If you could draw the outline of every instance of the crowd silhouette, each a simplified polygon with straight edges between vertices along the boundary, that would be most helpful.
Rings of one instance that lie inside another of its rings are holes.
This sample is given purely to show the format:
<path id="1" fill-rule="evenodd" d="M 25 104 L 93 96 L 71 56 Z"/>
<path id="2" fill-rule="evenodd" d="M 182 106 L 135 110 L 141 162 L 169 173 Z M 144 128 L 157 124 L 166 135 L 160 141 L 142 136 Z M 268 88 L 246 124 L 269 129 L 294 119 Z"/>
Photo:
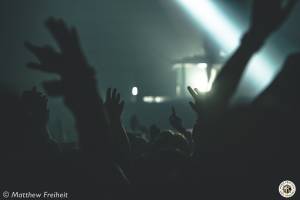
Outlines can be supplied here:
<path id="1" fill-rule="evenodd" d="M 227 61 L 218 75 L 213 85 L 212 91 L 204 96 L 195 88 L 187 88 L 193 99 L 190 103 L 192 112 L 196 114 L 197 118 L 192 131 L 186 129 L 181 118 L 174 107 L 170 108 L 169 120 L 172 130 L 161 130 L 154 124 L 148 128 L 141 124 L 136 116 L 132 116 L 130 129 L 126 130 L 122 123 L 122 115 L 125 104 L 116 88 L 107 88 L 106 97 L 101 97 L 98 91 L 93 67 L 88 62 L 80 45 L 79 35 L 74 27 L 69 27 L 62 19 L 50 18 L 46 21 L 46 26 L 59 47 L 58 51 L 49 45 L 39 46 L 25 41 L 25 46 L 39 61 L 30 63 L 26 66 L 31 69 L 59 75 L 60 79 L 42 82 L 47 95 L 41 93 L 35 87 L 18 97 L 4 87 L 0 88 L 0 145 L 1 163 L 0 188 L 10 191 L 60 191 L 69 192 L 70 199 L 118 199 L 122 198 L 155 199 L 189 199 L 195 196 L 199 199 L 278 199 L 278 184 L 284 179 L 297 179 L 299 168 L 297 162 L 299 123 L 298 117 L 300 112 L 299 103 L 298 78 L 300 62 L 300 54 L 296 52 L 288 57 L 277 77 L 252 103 L 234 107 L 229 105 L 230 100 L 236 90 L 245 69 L 252 56 L 259 52 L 268 38 L 282 26 L 296 4 L 296 0 L 290 0 L 283 6 L 280 0 L 269 1 L 255 0 L 253 6 L 250 27 L 242 37 L 240 45 Z M 62 147 L 50 136 L 48 128 L 49 113 L 48 96 L 63 96 L 65 106 L 71 111 L 74 117 L 79 140 L 79 149 Z"/>

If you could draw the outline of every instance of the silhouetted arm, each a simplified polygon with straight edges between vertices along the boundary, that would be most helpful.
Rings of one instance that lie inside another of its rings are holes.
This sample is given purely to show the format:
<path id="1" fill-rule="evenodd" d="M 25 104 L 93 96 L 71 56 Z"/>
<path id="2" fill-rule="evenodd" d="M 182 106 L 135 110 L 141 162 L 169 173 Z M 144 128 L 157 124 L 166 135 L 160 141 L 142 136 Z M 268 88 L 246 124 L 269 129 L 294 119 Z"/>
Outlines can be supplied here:
<path id="1" fill-rule="evenodd" d="M 40 47 L 29 43 L 25 43 L 26 48 L 33 53 L 38 59 L 40 63 L 29 63 L 28 67 L 46 72 L 55 73 L 61 76 L 59 80 L 44 82 L 44 87 L 49 95 L 63 95 L 66 104 L 74 114 L 79 135 L 81 149 L 89 155 L 100 154 L 110 160 L 111 147 L 109 137 L 109 127 L 106 115 L 105 114 L 103 102 L 97 91 L 95 76 L 93 69 L 89 65 L 81 49 L 78 36 L 76 30 L 73 28 L 68 28 L 62 20 L 51 18 L 45 23 L 48 29 L 58 44 L 60 52 L 58 52 L 49 46 L 44 46 Z"/>
<path id="2" fill-rule="evenodd" d="M 202 94 L 195 88 L 188 87 L 188 90 L 193 98 L 194 102 L 190 102 L 191 107 L 197 114 L 198 118 L 193 130 L 193 137 L 196 144 L 199 144 L 201 132 L 205 132 L 205 130 L 209 121 L 221 115 L 227 107 L 230 100 L 236 89 L 247 64 L 251 58 L 262 46 L 271 33 L 278 29 L 282 24 L 290 13 L 296 2 L 296 0 L 291 0 L 286 2 L 285 6 L 282 5 L 283 1 L 281 0 L 276 0 L 272 1 L 272 5 L 267 1 L 255 0 L 253 6 L 251 24 L 249 29 L 244 35 L 238 48 L 226 63 L 213 84 L 212 92 L 204 95 Z"/>
<path id="3" fill-rule="evenodd" d="M 264 106 L 268 104 L 271 105 L 274 103 L 282 103 L 287 105 L 288 106 L 293 106 L 293 102 L 298 104 L 296 96 L 297 96 L 296 88 L 298 87 L 297 83 L 298 83 L 299 78 L 298 78 L 300 62 L 300 52 L 295 52 L 297 53 L 290 54 L 286 59 L 281 70 L 269 86 L 252 102 L 253 105 L 258 106 Z M 286 99 L 290 99 L 289 103 L 286 103 Z"/>
<path id="4" fill-rule="evenodd" d="M 118 93 L 116 89 L 111 90 L 111 88 L 107 88 L 106 95 L 105 106 L 110 122 L 110 126 L 111 132 L 110 134 L 113 145 L 113 150 L 114 156 L 117 162 L 121 162 L 128 159 L 130 156 L 130 145 L 128 137 L 125 130 L 122 125 L 121 119 L 121 115 L 123 111 L 124 105 L 124 101 L 121 101 L 121 98 L 120 93 Z"/>
<path id="5" fill-rule="evenodd" d="M 216 101 L 223 107 L 227 105 L 230 99 L 234 93 L 237 87 L 246 66 L 249 61 L 255 52 L 257 52 L 263 45 L 266 39 L 276 30 L 281 26 L 294 6 L 296 2 L 295 0 L 288 1 L 285 6 L 282 6 L 283 0 L 278 0 L 272 1 L 272 5 L 267 1 L 255 0 L 254 3 L 252 13 L 252 18 L 250 28 L 246 34 L 242 38 L 240 46 L 226 63 L 215 81 L 213 89 L 215 96 Z"/>
<path id="6" fill-rule="evenodd" d="M 175 109 L 172 105 L 172 113 L 169 117 L 169 122 L 172 127 L 176 130 L 181 133 L 187 138 L 190 143 L 192 142 L 191 133 L 186 130 L 183 125 L 182 120 L 176 113 Z"/>

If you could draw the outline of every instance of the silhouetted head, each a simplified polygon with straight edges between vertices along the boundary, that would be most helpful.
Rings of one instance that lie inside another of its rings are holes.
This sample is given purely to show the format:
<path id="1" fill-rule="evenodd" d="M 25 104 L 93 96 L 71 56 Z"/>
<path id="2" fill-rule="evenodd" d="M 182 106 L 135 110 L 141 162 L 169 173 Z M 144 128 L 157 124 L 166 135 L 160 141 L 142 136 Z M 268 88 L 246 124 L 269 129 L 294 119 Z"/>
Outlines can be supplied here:
<path id="1" fill-rule="evenodd" d="M 160 129 L 154 124 L 150 126 L 149 130 L 150 132 L 150 136 L 151 140 L 155 140 L 155 138 L 159 136 L 160 132 Z"/>
<path id="2" fill-rule="evenodd" d="M 164 130 L 166 131 L 162 131 L 152 142 L 152 147 L 154 151 L 169 150 L 179 151 L 187 155 L 191 154 L 190 153 L 190 150 L 189 145 L 185 137 L 185 136 L 180 133 L 171 131 L 172 130 Z"/>
<path id="3" fill-rule="evenodd" d="M 24 91 L 21 98 L 22 104 L 24 111 L 26 114 L 27 121 L 28 123 L 33 125 L 34 126 L 39 126 L 43 127 L 46 126 L 49 119 L 48 100 L 47 96 L 42 94 L 41 92 L 37 91 L 36 87 L 32 88 L 34 89 L 28 91 Z"/>

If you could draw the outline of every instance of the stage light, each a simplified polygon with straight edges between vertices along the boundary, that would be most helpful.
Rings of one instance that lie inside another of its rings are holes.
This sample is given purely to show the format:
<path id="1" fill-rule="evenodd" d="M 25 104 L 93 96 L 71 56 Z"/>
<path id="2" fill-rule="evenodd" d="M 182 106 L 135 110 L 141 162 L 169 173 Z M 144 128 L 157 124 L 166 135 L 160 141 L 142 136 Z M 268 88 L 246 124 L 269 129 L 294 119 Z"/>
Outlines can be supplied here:
<path id="1" fill-rule="evenodd" d="M 138 88 L 136 87 L 132 87 L 132 90 L 131 91 L 133 96 L 137 96 L 138 94 Z"/>
<path id="2" fill-rule="evenodd" d="M 154 97 L 150 96 L 144 96 L 143 99 L 144 102 L 147 103 L 153 103 L 154 101 Z"/>
<path id="3" fill-rule="evenodd" d="M 144 102 L 147 103 L 161 103 L 166 101 L 170 98 L 163 96 L 144 96 L 143 99 Z"/>
<path id="4" fill-rule="evenodd" d="M 242 35 L 242 31 L 238 25 L 233 23 L 232 21 L 212 0 L 176 0 L 181 7 L 184 8 L 199 25 L 204 28 L 213 39 L 221 46 L 221 50 L 224 55 L 238 47 L 240 39 Z M 249 88 L 251 88 L 252 95 L 255 96 L 265 87 L 269 84 L 273 77 L 276 72 L 276 68 L 278 64 L 272 61 L 272 52 L 266 51 L 259 55 L 254 57 L 249 64 L 245 73 L 245 77 Z M 250 93 L 249 89 L 247 92 Z"/>
<path id="5" fill-rule="evenodd" d="M 154 101 L 157 103 L 160 103 L 164 101 L 164 98 L 162 97 L 155 97 Z"/>

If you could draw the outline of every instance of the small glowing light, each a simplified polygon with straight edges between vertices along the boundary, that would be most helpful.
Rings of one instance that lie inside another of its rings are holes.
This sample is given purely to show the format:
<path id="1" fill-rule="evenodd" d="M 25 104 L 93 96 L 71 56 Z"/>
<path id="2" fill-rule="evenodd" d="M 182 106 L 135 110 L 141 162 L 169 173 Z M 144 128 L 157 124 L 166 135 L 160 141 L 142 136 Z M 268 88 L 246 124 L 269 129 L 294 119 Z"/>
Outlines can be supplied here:
<path id="1" fill-rule="evenodd" d="M 144 96 L 143 99 L 144 102 L 147 103 L 160 103 L 164 102 L 168 99 L 167 97 L 159 96 Z"/>
<path id="2" fill-rule="evenodd" d="M 154 97 L 150 96 L 145 96 L 144 95 L 143 100 L 145 103 L 150 103 L 154 102 Z"/>
<path id="3" fill-rule="evenodd" d="M 131 92 L 132 92 L 133 97 L 134 96 L 137 96 L 138 94 L 138 88 L 137 87 L 133 87 Z"/>
<path id="4" fill-rule="evenodd" d="M 163 99 L 162 97 L 155 97 L 155 99 L 154 99 L 156 103 L 160 103 L 164 100 Z"/>

